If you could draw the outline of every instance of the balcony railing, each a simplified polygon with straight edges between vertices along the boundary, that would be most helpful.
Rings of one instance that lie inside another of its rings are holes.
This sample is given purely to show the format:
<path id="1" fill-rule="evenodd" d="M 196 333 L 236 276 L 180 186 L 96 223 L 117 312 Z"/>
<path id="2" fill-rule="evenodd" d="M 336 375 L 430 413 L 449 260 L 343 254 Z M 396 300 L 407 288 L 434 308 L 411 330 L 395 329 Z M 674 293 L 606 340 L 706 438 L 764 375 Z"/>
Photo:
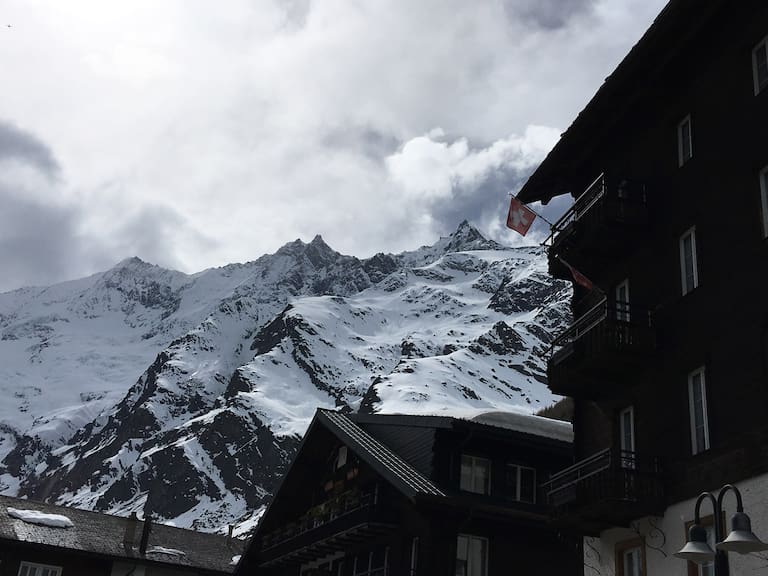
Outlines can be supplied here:
<path id="1" fill-rule="evenodd" d="M 604 298 L 574 322 L 553 340 L 550 350 L 551 354 L 548 364 L 549 386 L 554 392 L 572 396 L 585 380 L 599 387 L 602 381 L 616 382 L 617 375 L 624 381 L 628 378 L 627 369 L 635 363 L 647 361 L 655 346 L 655 334 L 651 312 L 620 302 L 612 306 Z"/>
<path id="2" fill-rule="evenodd" d="M 625 242 L 633 237 L 635 225 L 645 220 L 646 214 L 646 198 L 644 185 L 624 180 L 617 185 L 610 185 L 605 175 L 601 174 L 576 200 L 569 210 L 554 224 L 552 234 L 546 242 L 550 247 L 550 267 L 553 274 L 558 277 L 567 278 L 567 271 L 557 257 L 561 257 L 579 269 L 589 264 L 590 259 L 585 259 L 582 263 L 582 257 L 596 253 L 612 254 L 615 250 L 622 250 Z M 596 244 L 599 248 L 594 250 Z"/>
<path id="3" fill-rule="evenodd" d="M 327 554 L 330 548 L 345 550 L 346 539 L 360 539 L 389 530 L 392 519 L 390 512 L 381 500 L 381 494 L 377 486 L 368 491 L 350 490 L 309 509 L 305 514 L 277 529 L 260 536 L 260 561 L 263 565 L 290 562 L 293 557 L 307 558 L 319 554 Z"/>
<path id="4" fill-rule="evenodd" d="M 638 517 L 659 512 L 663 506 L 663 487 L 659 465 L 656 459 L 641 459 L 637 452 L 608 448 L 554 475 L 543 486 L 548 503 L 553 509 L 556 517 L 569 523 L 601 529 L 611 526 L 623 526 Z"/>

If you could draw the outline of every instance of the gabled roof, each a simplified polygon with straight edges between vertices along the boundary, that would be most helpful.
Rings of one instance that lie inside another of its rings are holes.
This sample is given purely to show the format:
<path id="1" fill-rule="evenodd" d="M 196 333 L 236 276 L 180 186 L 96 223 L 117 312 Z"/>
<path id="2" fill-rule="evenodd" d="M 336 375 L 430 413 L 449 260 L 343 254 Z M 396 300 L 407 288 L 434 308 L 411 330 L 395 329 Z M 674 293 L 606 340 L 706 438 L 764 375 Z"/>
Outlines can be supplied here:
<path id="1" fill-rule="evenodd" d="M 126 529 L 131 519 L 16 498 L 0 496 L 0 541 L 9 541 L 118 560 L 127 560 L 139 563 L 155 563 L 190 568 L 206 572 L 230 573 L 234 571 L 233 557 L 241 553 L 244 543 L 236 538 L 229 541 L 225 536 L 188 530 L 160 524 L 152 524 L 146 555 L 140 555 L 139 546 L 143 522 L 137 520 L 132 547 L 124 543 Z M 73 526 L 66 528 L 35 524 L 10 515 L 7 508 L 64 516 L 70 520 Z M 184 554 L 172 553 L 178 551 Z"/>
<path id="2" fill-rule="evenodd" d="M 570 189 L 572 173 L 579 171 L 603 135 L 626 110 L 634 95 L 648 88 L 655 81 L 653 77 L 694 34 L 717 13 L 722 6 L 728 5 L 727 0 L 670 0 L 642 37 L 602 85 L 541 164 L 534 172 L 520 190 L 518 197 L 523 202 L 548 201 L 555 196 L 576 191 Z"/>
<path id="3" fill-rule="evenodd" d="M 430 480 L 386 446 L 379 441 L 344 414 L 328 410 L 319 409 L 316 417 L 345 444 L 349 447 L 374 470 L 410 498 L 422 495 L 445 497 L 445 493 Z"/>

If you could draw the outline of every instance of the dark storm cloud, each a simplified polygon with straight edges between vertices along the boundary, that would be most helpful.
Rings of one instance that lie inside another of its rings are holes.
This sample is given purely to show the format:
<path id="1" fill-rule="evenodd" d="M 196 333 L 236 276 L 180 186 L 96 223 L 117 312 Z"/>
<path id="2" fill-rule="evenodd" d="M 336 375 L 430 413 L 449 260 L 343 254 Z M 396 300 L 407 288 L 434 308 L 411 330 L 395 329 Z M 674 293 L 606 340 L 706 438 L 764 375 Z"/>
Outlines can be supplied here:
<path id="1" fill-rule="evenodd" d="M 320 142 L 323 147 L 334 149 L 347 150 L 361 154 L 372 160 L 380 162 L 399 147 L 401 143 L 394 135 L 388 134 L 371 127 L 351 126 L 344 126 L 328 130 L 322 137 Z"/>
<path id="2" fill-rule="evenodd" d="M 0 173 L 0 292 L 26 285 L 44 285 L 106 269 L 127 256 L 137 255 L 151 262 L 170 267 L 180 266 L 176 253 L 180 243 L 187 242 L 194 246 L 211 247 L 211 242 L 191 228 L 184 218 L 169 206 L 144 206 L 133 211 L 113 208 L 113 217 L 106 222 L 110 229 L 108 242 L 95 236 L 103 230 L 85 232 L 89 206 L 84 202 L 64 199 L 62 184 L 58 179 L 59 167 L 49 147 L 36 136 L 0 121 L 0 165 L 7 161 Z M 116 203 L 109 196 L 119 197 L 124 191 L 118 188 L 99 191 L 105 204 Z M 25 165 L 28 170 L 18 170 L 9 160 Z"/>
<path id="3" fill-rule="evenodd" d="M 31 165 L 50 177 L 55 176 L 58 172 L 59 166 L 48 146 L 35 136 L 18 128 L 11 124 L 0 120 L 0 161 L 11 159 L 17 160 Z"/>
<path id="4" fill-rule="evenodd" d="M 508 192 L 519 188 L 529 174 L 530 170 L 523 172 L 511 167 L 507 167 L 492 172 L 477 186 L 459 186 L 453 188 L 453 199 L 449 202 L 438 202 L 433 206 L 432 216 L 441 231 L 446 232 L 454 230 L 459 223 L 465 219 L 478 223 L 485 222 L 504 212 L 504 205 L 508 200 Z"/>
<path id="5" fill-rule="evenodd" d="M 83 257 L 81 243 L 78 238 L 78 216 L 73 208 L 49 205 L 33 198 L 20 195 L 15 188 L 0 182 L 0 268 L 2 272 L 0 279 L 0 291 L 24 285 L 45 284 L 57 279 L 67 278 Z"/>
<path id="6" fill-rule="evenodd" d="M 573 17 L 590 11 L 595 4 L 595 0 L 504 0 L 503 5 L 508 18 L 514 22 L 521 22 L 549 30 L 565 27 Z"/>

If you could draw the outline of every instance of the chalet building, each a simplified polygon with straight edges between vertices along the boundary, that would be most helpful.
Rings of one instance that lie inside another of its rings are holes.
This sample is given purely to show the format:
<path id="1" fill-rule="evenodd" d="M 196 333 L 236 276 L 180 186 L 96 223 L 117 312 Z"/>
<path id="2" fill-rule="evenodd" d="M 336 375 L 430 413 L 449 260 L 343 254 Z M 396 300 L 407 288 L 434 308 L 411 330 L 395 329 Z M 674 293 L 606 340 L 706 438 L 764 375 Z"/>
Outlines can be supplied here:
<path id="1" fill-rule="evenodd" d="M 574 448 L 577 462 L 546 481 L 545 492 L 559 523 L 585 535 L 585 573 L 622 576 L 712 574 L 712 566 L 700 568 L 671 556 L 686 542 L 686 526 L 693 518 L 695 496 L 733 482 L 740 489 L 756 535 L 768 540 L 768 3 L 764 0 L 671 0 L 650 28 L 594 96 L 519 193 L 525 203 L 570 193 L 576 202 L 555 227 L 549 251 L 550 274 L 574 280 L 573 323 L 557 336 L 547 365 L 551 391 L 574 398 Z M 766 572 L 766 559 L 730 554 L 731 574 L 757 574 Z M 724 500 L 728 522 L 736 504 L 731 493 Z M 712 516 L 706 501 L 701 514 Z"/>
<path id="2" fill-rule="evenodd" d="M 581 539 L 562 536 L 547 525 L 547 507 L 538 489 L 539 480 L 572 461 L 570 424 L 533 416 L 498 413 L 485 414 L 471 421 L 444 417 L 389 415 L 350 415 L 318 409 L 294 461 L 263 518 L 237 570 L 237 574 L 273 575 L 396 576 L 499 576 L 512 573 L 574 575 L 582 573 Z"/>
<path id="3" fill-rule="evenodd" d="M 0 576 L 221 576 L 233 573 L 243 547 L 242 541 L 224 536 L 203 533 L 137 520 L 135 516 L 125 518 L 9 497 L 0 496 Z"/>

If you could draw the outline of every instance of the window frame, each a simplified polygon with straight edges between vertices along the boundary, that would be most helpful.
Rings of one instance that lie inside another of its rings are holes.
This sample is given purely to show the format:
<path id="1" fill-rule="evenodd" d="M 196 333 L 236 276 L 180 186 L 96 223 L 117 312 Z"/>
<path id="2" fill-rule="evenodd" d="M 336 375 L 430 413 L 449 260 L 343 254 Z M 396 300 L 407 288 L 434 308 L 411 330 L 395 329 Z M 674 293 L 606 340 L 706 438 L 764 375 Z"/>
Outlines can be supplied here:
<path id="1" fill-rule="evenodd" d="M 678 157 L 679 167 L 683 166 L 692 159 L 694 153 L 693 149 L 692 128 L 691 114 L 687 114 L 677 125 Z M 684 156 L 684 146 L 683 148 L 684 136 L 687 132 L 688 146 L 688 157 Z"/>
<path id="2" fill-rule="evenodd" d="M 692 456 L 709 450 L 711 446 L 709 424 L 707 396 L 706 374 L 706 370 L 705 366 L 701 366 L 688 374 L 688 398 Z M 696 435 L 697 427 L 694 397 L 694 384 L 696 376 L 700 376 L 699 384 L 701 395 L 701 399 L 703 427 L 704 432 L 703 447 L 698 445 L 697 434 Z"/>
<path id="3" fill-rule="evenodd" d="M 483 537 L 470 534 L 459 533 L 457 536 L 456 545 L 456 563 L 460 560 L 459 556 L 460 546 L 460 540 L 463 538 L 467 539 L 467 550 L 469 551 L 470 543 L 474 540 L 476 540 L 484 542 L 484 553 L 483 564 L 480 568 L 480 573 L 478 574 L 473 571 L 473 567 L 469 562 L 470 558 L 469 557 L 465 560 L 467 569 L 466 576 L 487 576 L 488 572 L 490 549 L 489 540 L 487 537 Z"/>
<path id="4" fill-rule="evenodd" d="M 513 463 L 507 463 L 506 468 L 507 474 L 509 474 L 511 468 L 515 469 L 516 479 L 515 490 L 516 494 L 510 494 L 507 491 L 507 496 L 514 501 L 529 504 L 536 504 L 537 500 L 537 471 L 534 467 Z M 521 498 L 522 488 L 522 471 L 524 470 L 532 471 L 533 475 L 533 500 L 524 500 Z"/>
<path id="5" fill-rule="evenodd" d="M 492 469 L 492 462 L 489 458 L 462 453 L 461 456 L 460 469 L 459 490 L 476 494 L 487 495 L 491 495 Z M 477 465 L 478 462 L 483 462 L 487 464 L 487 481 L 486 490 L 475 490 L 476 476 L 476 472 L 479 468 Z M 464 485 L 464 460 L 468 458 L 471 462 L 470 473 L 470 487 Z"/>
<path id="6" fill-rule="evenodd" d="M 42 574 L 37 574 L 38 570 L 46 570 L 53 571 L 53 574 L 49 574 L 49 576 L 61 576 L 63 567 L 59 566 L 42 564 L 33 562 L 21 561 L 19 565 L 18 576 L 22 576 L 22 569 L 27 568 L 25 576 L 42 576 Z M 33 569 L 34 573 L 29 572 Z"/>
<path id="7" fill-rule="evenodd" d="M 766 82 L 764 86 L 760 87 L 758 68 L 758 53 L 761 48 L 766 56 L 766 61 L 768 64 L 768 36 L 766 36 L 755 45 L 751 51 L 752 57 L 753 83 L 755 97 L 756 96 L 764 91 L 768 90 L 768 77 L 766 77 Z"/>
<path id="8" fill-rule="evenodd" d="M 683 233 L 679 238 L 679 249 L 682 295 L 684 296 L 695 290 L 699 285 L 698 259 L 697 254 L 696 225 L 694 225 Z M 692 286 L 688 286 L 685 264 L 685 240 L 690 236 L 691 240 L 691 256 L 693 275 Z"/>
<path id="9" fill-rule="evenodd" d="M 616 312 L 616 320 L 624 322 L 631 322 L 630 287 L 630 283 L 629 278 L 625 278 L 623 281 L 616 285 L 614 293 L 614 301 Z M 619 296 L 622 289 L 625 289 L 626 300 L 619 300 Z"/>
<path id="10" fill-rule="evenodd" d="M 634 407 L 635 406 L 631 405 L 619 411 L 619 433 L 620 435 L 619 444 L 621 452 L 620 459 L 622 468 L 627 469 L 635 469 L 636 438 Z M 629 414 L 629 435 L 631 442 L 631 449 L 627 450 L 624 445 L 625 437 L 625 427 L 624 418 L 625 414 Z M 633 455 L 630 457 L 624 455 L 624 451 L 629 452 Z"/>
<path id="11" fill-rule="evenodd" d="M 616 576 L 632 576 L 625 573 L 625 556 L 629 551 L 639 550 L 640 564 L 640 572 L 641 576 L 647 576 L 647 570 L 645 546 L 645 540 L 641 537 L 631 539 L 615 543 L 614 551 L 615 571 Z"/>
<path id="12" fill-rule="evenodd" d="M 759 179 L 760 195 L 762 220 L 763 238 L 768 238 L 768 164 L 759 173 Z"/>

